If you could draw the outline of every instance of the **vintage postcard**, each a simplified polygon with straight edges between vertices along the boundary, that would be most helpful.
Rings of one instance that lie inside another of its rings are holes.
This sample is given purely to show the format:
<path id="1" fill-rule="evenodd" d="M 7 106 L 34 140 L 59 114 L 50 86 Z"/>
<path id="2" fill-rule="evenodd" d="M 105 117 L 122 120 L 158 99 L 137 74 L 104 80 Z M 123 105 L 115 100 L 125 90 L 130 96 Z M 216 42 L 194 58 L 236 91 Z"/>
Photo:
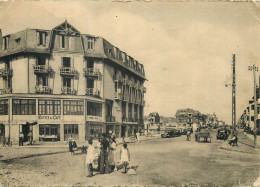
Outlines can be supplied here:
<path id="1" fill-rule="evenodd" d="M 80 0 L 26 1 L 0 0 L 0 186 L 181 186 L 185 187 L 214 186 L 260 186 L 260 40 L 260 1 L 196 0 L 192 1 L 166 0 Z"/>

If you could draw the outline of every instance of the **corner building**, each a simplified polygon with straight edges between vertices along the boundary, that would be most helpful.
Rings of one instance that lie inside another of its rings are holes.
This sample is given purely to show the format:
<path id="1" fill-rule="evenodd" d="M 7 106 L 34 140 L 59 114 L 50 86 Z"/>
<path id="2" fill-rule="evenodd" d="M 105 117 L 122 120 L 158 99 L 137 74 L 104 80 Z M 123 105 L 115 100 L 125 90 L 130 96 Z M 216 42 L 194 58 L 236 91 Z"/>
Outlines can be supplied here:
<path id="1" fill-rule="evenodd" d="M 144 83 L 146 79 L 143 65 L 127 54 L 111 44 L 103 38 L 81 33 L 66 21 L 51 30 L 29 29 L 9 35 L 3 36 L 0 29 L 0 141 L 5 137 L 10 137 L 13 142 L 18 142 L 19 138 L 19 133 L 23 132 L 26 142 L 28 133 L 32 131 L 34 141 L 66 141 L 70 135 L 79 141 L 85 141 L 91 138 L 98 138 L 103 132 L 108 133 L 110 129 L 118 137 L 133 135 L 135 131 L 143 128 L 143 112 L 145 103 L 144 96 L 146 90 Z"/>

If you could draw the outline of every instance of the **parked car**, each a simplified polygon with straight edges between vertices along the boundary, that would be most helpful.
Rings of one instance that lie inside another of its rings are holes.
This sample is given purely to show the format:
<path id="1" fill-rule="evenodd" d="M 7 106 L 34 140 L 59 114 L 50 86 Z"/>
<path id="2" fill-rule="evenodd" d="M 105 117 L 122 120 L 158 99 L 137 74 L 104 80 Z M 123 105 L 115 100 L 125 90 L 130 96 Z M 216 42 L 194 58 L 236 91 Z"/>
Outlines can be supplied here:
<path id="1" fill-rule="evenodd" d="M 225 140 L 228 139 L 229 133 L 230 135 L 230 130 L 226 128 L 222 128 L 218 129 L 218 131 L 216 137 L 217 139 L 221 139 Z"/>
<path id="2" fill-rule="evenodd" d="M 163 138 L 176 137 L 181 136 L 181 131 L 178 129 L 169 129 L 171 130 L 166 130 L 162 133 L 161 134 L 162 139 Z"/>

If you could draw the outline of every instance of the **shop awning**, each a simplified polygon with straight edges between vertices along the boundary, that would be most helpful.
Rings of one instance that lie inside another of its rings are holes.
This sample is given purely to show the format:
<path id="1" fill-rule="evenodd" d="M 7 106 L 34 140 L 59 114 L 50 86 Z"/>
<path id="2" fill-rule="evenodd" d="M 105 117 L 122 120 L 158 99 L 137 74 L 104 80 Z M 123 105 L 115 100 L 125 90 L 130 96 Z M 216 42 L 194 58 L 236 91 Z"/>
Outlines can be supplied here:
<path id="1" fill-rule="evenodd" d="M 26 125 L 32 125 L 32 126 L 37 124 L 37 122 L 26 122 L 25 126 Z"/>

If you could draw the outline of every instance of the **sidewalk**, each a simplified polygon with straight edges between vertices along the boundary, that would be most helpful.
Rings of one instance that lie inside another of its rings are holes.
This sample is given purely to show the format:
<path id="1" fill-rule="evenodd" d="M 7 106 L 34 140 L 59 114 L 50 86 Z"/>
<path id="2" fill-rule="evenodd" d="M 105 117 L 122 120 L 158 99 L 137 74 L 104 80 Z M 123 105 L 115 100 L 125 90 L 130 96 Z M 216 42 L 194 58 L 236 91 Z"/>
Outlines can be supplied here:
<path id="1" fill-rule="evenodd" d="M 11 147 L 6 147 L 0 146 L 0 161 L 6 161 L 15 159 L 19 159 L 37 156 L 40 156 L 53 154 L 64 153 L 68 152 L 68 144 L 65 143 L 67 142 L 38 142 L 30 146 L 25 144 L 22 146 L 15 145 Z M 155 134 L 154 136 L 150 137 L 144 136 L 140 136 L 140 142 L 144 141 L 161 138 L 160 134 Z M 79 149 L 75 152 L 80 152 L 80 147 L 84 146 L 83 145 L 87 146 L 88 145 L 87 141 L 83 142 L 77 142 L 78 147 Z M 125 139 L 126 143 L 134 143 L 138 141 L 134 140 L 132 140 L 128 137 L 126 138 Z M 116 138 L 117 144 L 121 144 L 123 143 L 123 139 L 121 138 Z M 97 145 L 98 144 L 98 140 L 94 140 L 93 145 Z"/>
<path id="2" fill-rule="evenodd" d="M 254 139 L 253 135 L 249 134 L 244 135 L 242 131 L 239 128 L 238 135 L 238 146 L 231 146 L 228 144 L 229 140 L 229 139 L 221 144 L 220 147 L 222 149 L 239 152 L 245 153 L 258 154 L 260 153 L 260 148 L 259 150 L 260 144 L 260 138 L 258 135 L 257 140 L 257 148 L 254 148 Z"/>

